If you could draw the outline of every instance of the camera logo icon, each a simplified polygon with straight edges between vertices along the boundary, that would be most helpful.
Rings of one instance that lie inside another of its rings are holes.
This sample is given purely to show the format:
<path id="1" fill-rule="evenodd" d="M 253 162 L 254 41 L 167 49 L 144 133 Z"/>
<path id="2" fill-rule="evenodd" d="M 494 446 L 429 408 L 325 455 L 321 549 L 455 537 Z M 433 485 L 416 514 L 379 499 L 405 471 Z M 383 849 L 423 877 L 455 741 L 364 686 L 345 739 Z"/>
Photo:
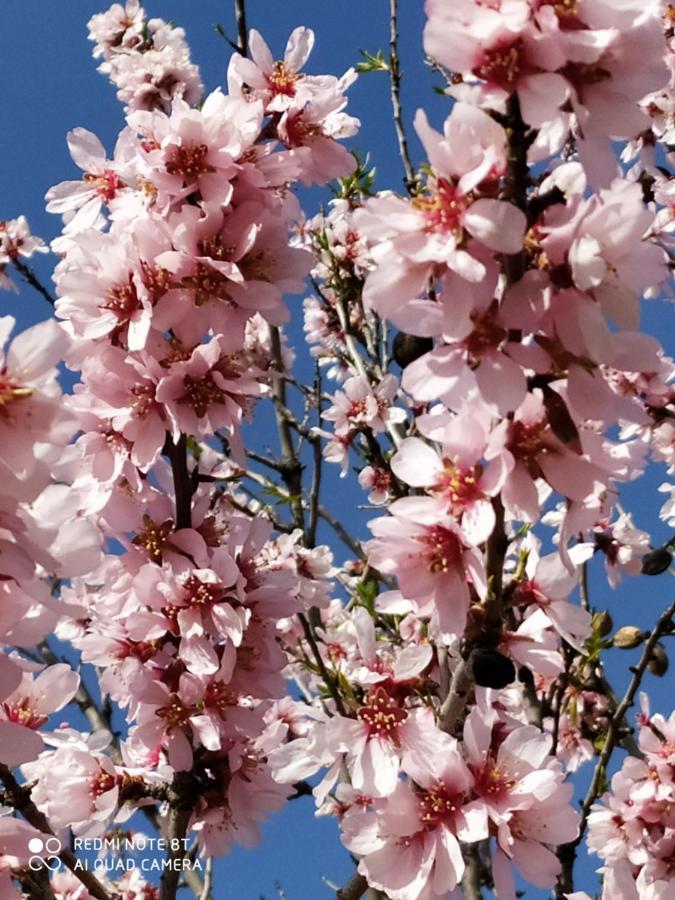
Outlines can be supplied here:
<path id="1" fill-rule="evenodd" d="M 62 864 L 58 855 L 62 849 L 61 841 L 55 837 L 51 837 L 44 841 L 40 838 L 32 838 L 28 843 L 28 848 L 32 855 L 29 859 L 28 864 L 29 869 L 33 871 L 39 871 L 45 869 L 49 871 L 58 871 Z M 43 858 L 43 857 L 36 855 L 46 850 L 49 855 Z"/>

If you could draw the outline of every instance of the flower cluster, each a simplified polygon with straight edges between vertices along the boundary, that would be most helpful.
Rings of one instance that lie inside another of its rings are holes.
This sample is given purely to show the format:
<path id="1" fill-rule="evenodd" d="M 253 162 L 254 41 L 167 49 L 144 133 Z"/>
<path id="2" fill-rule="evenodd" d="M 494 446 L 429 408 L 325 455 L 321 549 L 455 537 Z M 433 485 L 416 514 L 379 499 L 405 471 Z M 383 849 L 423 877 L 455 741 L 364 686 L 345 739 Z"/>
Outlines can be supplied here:
<path id="1" fill-rule="evenodd" d="M 5 271 L 7 266 L 22 257 L 29 258 L 36 252 L 47 252 L 48 248 L 40 238 L 31 234 L 28 223 L 24 215 L 14 220 L 0 221 L 0 288 L 7 290 L 16 291 L 16 287 Z"/>
<path id="2" fill-rule="evenodd" d="M 301 290 L 312 256 L 289 238 L 299 208 L 289 188 L 301 176 L 307 184 L 350 173 L 353 159 L 335 140 L 354 132 L 358 123 L 341 112 L 352 73 L 342 79 L 296 75 L 314 40 L 306 28 L 294 33 L 288 46 L 301 45 L 294 62 L 271 63 L 270 91 L 259 90 L 270 51 L 253 33 L 254 61 L 234 59 L 230 68 L 231 94 L 214 91 L 197 107 L 201 89 L 178 30 L 145 16 L 132 1 L 93 18 L 89 30 L 129 112 L 111 160 L 94 134 L 79 128 L 68 134 L 69 148 L 83 178 L 59 184 L 47 193 L 48 209 L 63 215 L 64 230 L 53 246 L 62 255 L 55 272 L 57 318 L 14 341 L 4 375 L 3 453 L 24 461 L 25 473 L 7 465 L 7 532 L 3 589 L 19 593 L 8 607 L 7 642 L 28 647 L 53 628 L 102 673 L 100 687 L 126 714 L 128 734 L 119 755 L 109 747 L 110 733 L 83 734 L 69 727 L 47 735 L 45 751 L 36 731 L 74 696 L 80 680 L 68 666 L 51 666 L 34 681 L 7 661 L 1 728 L 6 763 L 26 762 L 23 774 L 33 782 L 32 799 L 56 831 L 99 836 L 141 803 L 165 799 L 173 778 L 187 772 L 191 822 L 203 855 L 223 854 L 234 839 L 249 846 L 257 839 L 257 821 L 282 804 L 290 791 L 272 781 L 261 738 L 270 704 L 286 694 L 278 622 L 327 603 L 333 569 L 327 548 L 304 549 L 296 532 L 273 539 L 269 521 L 251 518 L 246 496 L 236 487 L 246 464 L 241 431 L 257 400 L 270 392 L 271 371 L 289 358 L 277 329 L 289 316 L 282 294 Z M 38 600 L 26 594 L 35 559 L 51 573 L 72 576 L 61 603 L 51 599 L 46 584 Z M 56 386 L 54 363 L 64 357 L 81 378 L 65 406 Z M 94 520 L 97 555 L 99 536 L 123 552 L 92 559 L 85 524 Z M 16 512 L 17 502 L 41 506 L 44 551 L 36 541 L 37 523 Z M 62 478 L 74 472 L 69 501 L 49 480 L 50 468 Z M 37 633 L 37 616 L 25 617 L 41 601 L 50 619 Z M 74 531 L 51 507 L 61 503 L 81 527 Z M 79 435 L 67 452 L 50 445 L 69 442 L 75 430 Z M 33 249 L 16 239 L 16 253 Z M 15 737 L 30 750 L 13 751 Z"/>
<path id="3" fill-rule="evenodd" d="M 0 588 L 7 598 L 0 616 L 0 710 L 1 764 L 22 766 L 24 793 L 60 837 L 104 837 L 144 805 L 167 813 L 173 830 L 208 858 L 257 842 L 260 822 L 294 794 L 313 793 L 319 815 L 332 815 L 365 883 L 393 900 L 439 900 L 466 884 L 491 886 L 499 900 L 515 900 L 517 878 L 571 896 L 570 852 L 588 824 L 589 847 L 602 858 L 605 900 L 665 900 L 672 889 L 673 823 L 672 769 L 675 721 L 643 709 L 637 745 L 625 718 L 638 681 L 622 701 L 614 696 L 603 667 L 604 650 L 646 648 L 633 678 L 664 672 L 662 637 L 675 627 L 664 613 L 653 636 L 593 608 L 587 569 L 596 560 L 613 589 L 625 578 L 665 571 L 672 560 L 673 541 L 657 549 L 620 503 L 620 490 L 654 462 L 675 473 L 675 365 L 655 338 L 639 332 L 641 299 L 662 293 L 673 264 L 672 131 L 673 13 L 664 3 L 629 0 L 427 0 L 424 46 L 453 103 L 439 130 L 420 109 L 413 121 L 426 161 L 414 170 L 396 112 L 408 194 L 374 190 L 374 174 L 342 144 L 360 125 L 345 109 L 355 70 L 338 77 L 305 72 L 315 35 L 295 28 L 278 60 L 255 29 L 229 63 L 226 86 L 205 96 L 180 28 L 146 16 L 137 0 L 128 0 L 89 21 L 95 52 L 125 106 L 126 122 L 110 158 L 96 135 L 76 127 L 67 142 L 82 176 L 50 188 L 46 207 L 64 219 L 55 250 L 56 317 L 16 338 L 5 354 L 0 381 Z M 86 682 L 66 663 L 38 664 L 25 653 L 50 631 L 69 645 L 124 725 L 118 736 L 104 706 L 91 733 L 48 718 L 86 695 Z M 371 508 L 370 539 L 359 541 L 358 520 L 343 522 L 318 492 L 334 474 L 324 461 L 338 464 L 344 478 L 354 463 Z M 315 292 L 304 300 L 304 331 L 317 374 L 312 388 L 294 378 L 282 328 L 292 316 L 284 295 L 303 292 L 309 274 Z M 0 268 L 43 247 L 21 219 L 0 226 Z M 321 214 L 306 218 L 292 189 L 336 180 L 335 197 Z M 278 426 L 281 457 L 248 441 L 265 400 Z M 400 73 L 393 36 L 390 61 L 366 54 L 366 67 L 387 68 L 397 110 Z M 155 897 L 155 887 L 128 874 L 110 887 L 129 898 Z M 610 754 L 618 745 L 631 752 L 599 805 Z M 330 526 L 356 558 L 343 562 L 319 540 Z M 63 399 L 54 367 L 61 358 L 80 379 Z M 0 874 L 24 864 L 11 841 L 0 846 Z M 52 879 L 55 897 L 81 891 L 72 872 Z M 592 781 L 580 815 L 573 800 L 575 772 Z M 675 523 L 675 488 L 666 480 L 662 520 Z M 0 320 L 3 344 L 14 321 Z"/>
<path id="4" fill-rule="evenodd" d="M 140 0 L 125 0 L 124 5 L 115 3 L 104 13 L 94 15 L 88 23 L 89 37 L 95 44 L 94 57 L 103 59 L 98 69 L 118 88 L 117 98 L 129 109 L 163 109 L 168 111 L 174 98 L 181 97 L 190 104 L 197 104 L 202 97 L 203 87 L 198 68 L 191 61 L 184 30 L 160 18 L 147 19 Z"/>
<path id="5" fill-rule="evenodd" d="M 644 712 L 639 716 L 639 745 L 643 755 L 641 759 L 629 757 L 611 780 L 611 789 L 602 803 L 595 806 L 588 819 L 589 831 L 588 845 L 603 861 L 604 882 L 602 895 L 605 900 L 636 900 L 643 897 L 667 898 L 675 887 L 675 877 L 672 870 L 673 845 L 675 841 L 675 824 L 672 813 L 674 798 L 673 779 L 675 716 L 666 719 L 660 714 L 650 715 L 647 703 L 643 697 Z"/>

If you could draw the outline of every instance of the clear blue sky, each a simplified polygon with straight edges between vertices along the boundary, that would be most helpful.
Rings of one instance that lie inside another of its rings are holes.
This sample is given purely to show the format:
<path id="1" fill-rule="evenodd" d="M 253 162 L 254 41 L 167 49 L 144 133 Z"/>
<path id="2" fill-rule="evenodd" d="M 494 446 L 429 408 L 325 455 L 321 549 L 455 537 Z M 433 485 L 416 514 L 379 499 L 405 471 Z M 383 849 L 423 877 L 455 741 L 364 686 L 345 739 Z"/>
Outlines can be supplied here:
<path id="1" fill-rule="evenodd" d="M 106 4 L 79 0 L 56 4 L 42 0 L 3 0 L 0 15 L 0 82 L 3 86 L 3 119 L 0 131 L 0 219 L 26 214 L 34 232 L 49 240 L 59 232 L 59 219 L 44 212 L 43 197 L 50 185 L 79 175 L 68 154 L 64 136 L 69 129 L 80 125 L 96 133 L 110 152 L 124 120 L 113 88 L 96 71 L 85 29 L 89 16 L 106 8 Z M 333 822 L 313 818 L 313 803 L 307 797 L 291 803 L 264 828 L 264 845 L 253 851 L 236 850 L 216 867 L 216 900 L 276 900 L 275 882 L 281 883 L 287 900 L 319 900 L 333 896 L 321 877 L 341 884 L 353 871 L 353 864 L 339 844 Z M 289 32 L 299 24 L 313 27 L 318 37 L 308 71 L 340 74 L 359 60 L 359 50 L 388 49 L 388 0 L 248 0 L 249 25 L 260 29 L 277 56 L 281 55 Z M 230 0 L 146 0 L 147 13 L 168 19 L 185 28 L 195 62 L 199 65 L 208 91 L 224 83 L 230 51 L 213 28 L 218 21 L 232 36 L 235 31 Z M 383 72 L 364 75 L 351 90 L 350 112 L 362 119 L 362 130 L 351 146 L 369 152 L 378 170 L 377 187 L 400 188 L 402 175 L 389 108 L 388 81 Z M 449 106 L 431 90 L 437 80 L 422 62 L 423 3 L 419 0 L 402 0 L 400 25 L 404 108 L 409 123 L 417 107 L 424 105 L 438 128 Z M 613 593 L 595 572 L 591 580 L 594 603 L 610 605 L 616 624 L 651 625 L 671 595 L 673 584 L 668 574 L 656 579 L 634 579 Z M 668 535 L 656 516 L 662 497 L 655 490 L 664 477 L 661 467 L 625 491 L 626 507 L 634 511 L 637 524 L 655 533 L 655 543 Z M 19 295 L 0 293 L 1 313 L 16 315 L 21 329 L 49 314 L 45 301 L 23 286 Z M 672 305 L 651 302 L 645 306 L 643 328 L 658 336 L 671 353 L 675 351 L 675 332 Z M 350 523 L 354 521 L 353 505 L 365 501 L 359 488 L 334 490 L 338 483 L 332 473 L 327 488 Z M 649 684 L 656 708 L 671 711 L 673 673 Z M 609 667 L 619 689 L 625 684 L 628 655 L 614 651 Z M 300 297 L 289 301 L 296 317 L 290 333 L 296 344 L 301 340 Z M 53 257 L 39 258 L 35 267 L 45 282 L 49 280 Z M 410 132 L 413 160 L 421 162 L 419 145 Z M 584 865 L 587 882 L 577 886 L 593 889 L 588 875 L 596 865 Z M 546 894 L 527 888 L 526 897 L 535 898 Z M 368 516 L 359 515 L 359 530 Z"/>

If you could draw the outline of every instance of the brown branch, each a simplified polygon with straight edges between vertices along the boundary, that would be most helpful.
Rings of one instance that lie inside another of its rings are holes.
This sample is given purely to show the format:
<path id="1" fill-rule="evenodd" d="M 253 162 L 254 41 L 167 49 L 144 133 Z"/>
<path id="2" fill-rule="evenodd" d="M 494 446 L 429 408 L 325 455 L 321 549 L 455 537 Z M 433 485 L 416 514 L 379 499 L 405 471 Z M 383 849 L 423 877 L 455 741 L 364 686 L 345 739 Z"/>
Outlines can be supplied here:
<path id="1" fill-rule="evenodd" d="M 49 291 L 42 284 L 29 266 L 17 258 L 12 261 L 17 270 L 22 276 L 25 281 L 46 299 L 49 304 L 53 307 L 55 304 L 55 299 Z"/>
<path id="2" fill-rule="evenodd" d="M 248 52 L 248 36 L 246 20 L 246 11 L 245 0 L 235 0 L 235 13 L 237 28 L 237 50 L 242 56 L 246 56 Z"/>
<path id="3" fill-rule="evenodd" d="M 298 615 L 304 634 L 322 678 L 335 703 L 336 708 L 340 715 L 345 716 L 346 712 L 334 677 L 329 673 L 327 669 L 316 640 L 312 623 L 307 618 L 304 614 L 300 613 Z"/>
<path id="4" fill-rule="evenodd" d="M 482 900 L 483 897 L 481 887 L 482 866 L 477 844 L 474 844 L 464 847 L 465 872 L 462 881 L 462 891 L 464 900 Z"/>
<path id="5" fill-rule="evenodd" d="M 328 523 L 349 549 L 353 552 L 356 557 L 365 562 L 367 559 L 366 555 L 359 541 L 352 538 L 344 527 L 336 517 L 328 510 L 323 505 L 319 503 L 317 508 L 318 516 Z"/>
<path id="6" fill-rule="evenodd" d="M 314 441 L 312 445 L 313 455 L 313 470 L 309 501 L 309 520 L 306 538 L 306 546 L 310 548 L 315 547 L 318 522 L 318 511 L 322 477 L 323 455 L 320 441 Z M 318 420 L 318 425 L 321 425 L 321 375 L 317 364 L 315 382 L 315 386 Z"/>
<path id="7" fill-rule="evenodd" d="M 468 693 L 473 683 L 472 660 L 470 654 L 467 659 L 460 659 L 453 672 L 448 693 L 441 706 L 439 713 L 439 728 L 451 734 L 454 730 L 456 723 L 466 707 Z"/>
<path id="8" fill-rule="evenodd" d="M 44 834 L 55 835 L 46 817 L 32 801 L 30 789 L 18 783 L 14 777 L 9 767 L 0 763 L 0 778 L 5 786 L 4 800 L 9 802 L 12 807 L 22 815 L 27 822 Z M 78 860 L 74 853 L 66 846 L 57 854 L 59 858 L 92 895 L 100 900 L 111 900 L 118 895 L 109 892 L 93 873 L 86 870 L 78 865 Z"/>
<path id="9" fill-rule="evenodd" d="M 290 496 L 290 502 L 294 523 L 305 535 L 305 524 L 302 497 L 302 466 L 298 457 L 291 430 L 291 424 L 288 413 L 292 416 L 286 402 L 286 388 L 280 333 L 278 328 L 270 327 L 271 342 L 274 364 L 277 374 L 272 380 L 272 394 L 275 401 L 275 413 L 282 457 L 282 465 L 279 470 Z"/>
<path id="10" fill-rule="evenodd" d="M 368 889 L 368 884 L 364 876 L 356 872 L 345 885 L 336 892 L 335 900 L 359 900 L 365 893 Z"/>
<path id="11" fill-rule="evenodd" d="M 192 523 L 191 512 L 193 488 L 187 465 L 187 436 L 182 433 L 176 444 L 167 436 L 165 451 L 169 457 L 173 476 L 175 496 L 176 518 L 176 529 L 190 528 Z"/>
<path id="12" fill-rule="evenodd" d="M 192 775 L 187 772 L 176 772 L 169 790 L 169 800 L 170 808 L 168 828 L 168 859 L 172 864 L 162 872 L 160 883 L 160 900 L 175 900 L 181 871 L 181 861 L 186 857 L 185 840 L 187 834 L 189 821 L 194 807 L 194 781 Z M 178 844 L 174 850 L 172 843 Z"/>
<path id="13" fill-rule="evenodd" d="M 391 101 L 393 112 L 393 119 L 398 141 L 399 152 L 405 172 L 405 183 L 409 194 L 413 189 L 416 182 L 414 171 L 410 157 L 404 125 L 400 96 L 401 90 L 401 79 L 400 62 L 398 52 L 398 0 L 390 0 L 390 54 L 389 58 L 390 90 Z"/>

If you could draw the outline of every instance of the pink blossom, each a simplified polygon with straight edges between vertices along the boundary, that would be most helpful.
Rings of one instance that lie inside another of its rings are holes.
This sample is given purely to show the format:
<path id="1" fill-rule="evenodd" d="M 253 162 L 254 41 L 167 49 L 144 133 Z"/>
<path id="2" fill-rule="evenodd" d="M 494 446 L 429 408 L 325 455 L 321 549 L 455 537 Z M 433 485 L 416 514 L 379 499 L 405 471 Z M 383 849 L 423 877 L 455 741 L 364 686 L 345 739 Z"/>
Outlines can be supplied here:
<path id="1" fill-rule="evenodd" d="M 468 543 L 454 517 L 447 514 L 442 503 L 437 499 L 408 497 L 396 501 L 389 507 L 390 515 L 370 521 L 369 526 L 375 537 L 368 545 L 369 562 L 384 575 L 396 575 L 402 594 L 416 602 L 419 614 L 434 615 L 441 633 L 459 635 L 464 631 L 467 610 L 470 599 L 470 584 L 481 597 L 486 590 L 485 575 L 482 558 L 474 546 Z"/>

